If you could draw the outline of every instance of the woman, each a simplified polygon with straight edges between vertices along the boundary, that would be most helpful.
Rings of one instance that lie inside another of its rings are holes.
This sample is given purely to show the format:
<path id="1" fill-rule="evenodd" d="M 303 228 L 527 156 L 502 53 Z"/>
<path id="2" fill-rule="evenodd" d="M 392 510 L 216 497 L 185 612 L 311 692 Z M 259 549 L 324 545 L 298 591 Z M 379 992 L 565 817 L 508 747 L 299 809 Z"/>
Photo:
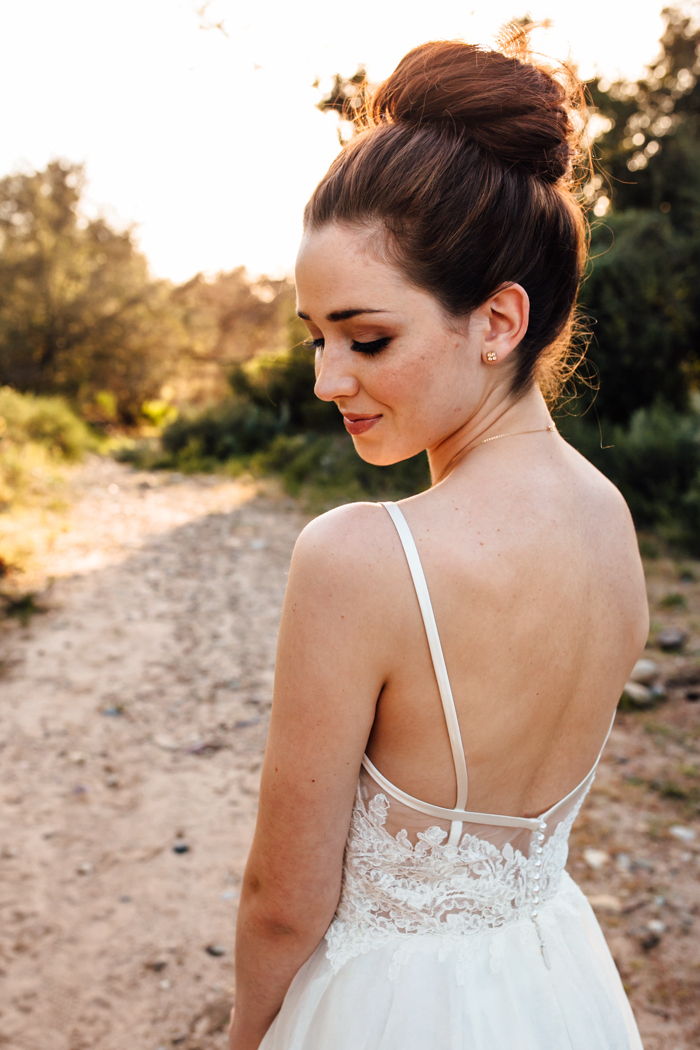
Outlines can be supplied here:
<path id="1" fill-rule="evenodd" d="M 591 782 L 623 686 L 649 631 L 644 582 L 631 518 L 619 492 L 557 434 L 544 398 L 569 331 L 584 255 L 584 222 L 570 188 L 575 124 L 566 92 L 553 77 L 526 60 L 441 41 L 411 51 L 373 97 L 369 126 L 344 149 L 308 203 L 297 269 L 298 306 L 317 351 L 316 395 L 337 404 L 361 458 L 375 464 L 392 464 L 427 449 L 433 485 L 399 506 L 362 503 L 338 508 L 307 525 L 295 548 L 282 618 L 272 719 L 261 785 L 259 819 L 241 894 L 237 949 L 237 999 L 230 1032 L 230 1050 L 629 1050 L 642 1045 L 619 978 L 592 910 L 564 870 L 569 830 Z"/>

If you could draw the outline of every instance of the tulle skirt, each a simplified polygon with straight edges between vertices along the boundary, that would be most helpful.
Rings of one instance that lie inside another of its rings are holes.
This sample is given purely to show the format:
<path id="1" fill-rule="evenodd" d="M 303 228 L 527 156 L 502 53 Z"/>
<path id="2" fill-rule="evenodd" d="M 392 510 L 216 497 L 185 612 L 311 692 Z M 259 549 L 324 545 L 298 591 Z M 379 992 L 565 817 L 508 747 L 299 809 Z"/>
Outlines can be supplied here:
<path id="1" fill-rule="evenodd" d="M 585 897 L 565 873 L 559 893 L 539 911 L 538 931 L 529 919 L 495 930 L 478 931 L 453 938 L 424 934 L 402 935 L 349 960 L 335 973 L 327 957 L 325 940 L 296 975 L 279 1013 L 260 1046 L 260 1050 L 643 1050 L 639 1033 L 617 971 L 597 921 Z"/>

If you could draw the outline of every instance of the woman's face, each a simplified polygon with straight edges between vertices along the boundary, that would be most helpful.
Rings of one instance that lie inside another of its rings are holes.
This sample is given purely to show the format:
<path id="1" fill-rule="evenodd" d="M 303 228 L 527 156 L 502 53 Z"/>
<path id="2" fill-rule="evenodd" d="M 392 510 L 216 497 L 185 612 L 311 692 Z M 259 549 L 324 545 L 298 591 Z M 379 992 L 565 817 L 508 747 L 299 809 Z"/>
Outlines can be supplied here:
<path id="1" fill-rule="evenodd" d="M 385 466 L 438 446 L 470 419 L 486 395 L 489 382 L 482 361 L 484 327 L 476 314 L 460 325 L 451 320 L 433 296 L 411 284 L 391 263 L 383 261 L 370 248 L 378 232 L 332 224 L 305 233 L 297 259 L 296 280 L 299 315 L 305 320 L 316 348 L 316 395 L 323 400 L 336 402 L 359 455 L 368 462 Z"/>

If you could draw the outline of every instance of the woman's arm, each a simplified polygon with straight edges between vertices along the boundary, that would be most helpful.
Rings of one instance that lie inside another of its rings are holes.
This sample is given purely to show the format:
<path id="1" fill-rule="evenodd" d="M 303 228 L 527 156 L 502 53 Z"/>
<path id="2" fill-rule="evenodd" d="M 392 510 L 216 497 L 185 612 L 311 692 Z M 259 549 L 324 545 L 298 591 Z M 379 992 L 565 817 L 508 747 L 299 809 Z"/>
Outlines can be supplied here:
<path id="1" fill-rule="evenodd" d="M 333 916 L 340 893 L 343 855 L 361 760 L 373 722 L 376 702 L 388 674 L 393 619 L 383 580 L 388 557 L 396 545 L 386 513 L 376 505 L 356 504 L 318 518 L 302 532 L 293 556 L 279 635 L 271 724 L 262 775 L 257 827 L 244 878 L 238 918 L 236 950 L 236 1006 L 230 1032 L 230 1050 L 256 1050 L 280 1007 L 293 977 L 317 947 Z"/>

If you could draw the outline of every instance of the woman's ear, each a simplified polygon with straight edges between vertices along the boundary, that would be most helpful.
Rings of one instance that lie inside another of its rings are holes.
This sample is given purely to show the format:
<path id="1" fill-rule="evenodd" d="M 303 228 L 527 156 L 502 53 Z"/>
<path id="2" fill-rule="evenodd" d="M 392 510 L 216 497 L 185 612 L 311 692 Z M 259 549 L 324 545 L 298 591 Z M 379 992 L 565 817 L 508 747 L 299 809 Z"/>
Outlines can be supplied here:
<path id="1" fill-rule="evenodd" d="M 475 312 L 481 314 L 482 348 L 482 358 L 486 363 L 495 364 L 505 359 L 521 342 L 527 331 L 529 320 L 529 298 L 527 292 L 519 284 L 508 284 L 503 287 Z"/>

